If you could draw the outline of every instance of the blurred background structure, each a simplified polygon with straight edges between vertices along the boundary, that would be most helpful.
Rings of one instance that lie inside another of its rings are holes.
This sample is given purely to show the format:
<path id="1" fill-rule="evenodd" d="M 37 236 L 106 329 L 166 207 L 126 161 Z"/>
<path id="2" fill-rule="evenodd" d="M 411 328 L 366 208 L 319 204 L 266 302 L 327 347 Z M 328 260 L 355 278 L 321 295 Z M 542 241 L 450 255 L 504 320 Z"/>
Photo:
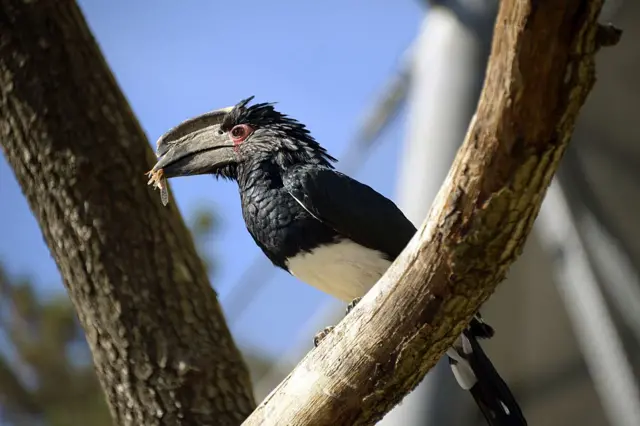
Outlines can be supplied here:
<path id="1" fill-rule="evenodd" d="M 305 2 L 173 2 L 166 0 L 140 2 L 81 0 L 80 5 L 110 66 L 151 141 L 180 121 L 204 111 L 229 105 L 253 93 L 258 101 L 277 101 L 281 110 L 306 123 L 321 144 L 341 159 L 337 166 L 395 200 L 416 225 L 422 222 L 462 140 L 481 89 L 498 0 Z M 498 332 L 486 349 L 518 397 L 531 425 L 639 425 L 640 421 L 638 382 L 640 375 L 640 219 L 640 135 L 637 106 L 640 95 L 640 2 L 608 0 L 602 21 L 610 21 L 625 31 L 621 44 L 598 55 L 598 82 L 582 112 L 574 139 L 523 255 L 482 312 Z M 106 425 L 111 423 L 89 359 L 89 352 L 48 250 L 8 165 L 0 160 L 0 425 Z M 315 332 L 342 319 L 345 306 L 269 265 L 243 227 L 236 186 L 203 176 L 172 182 L 172 198 L 188 220 L 235 337 L 251 368 L 257 399 L 262 399 L 311 347 Z M 380 423 L 387 426 L 484 424 L 468 395 L 456 387 L 447 365 L 438 365 L 416 391 Z"/>

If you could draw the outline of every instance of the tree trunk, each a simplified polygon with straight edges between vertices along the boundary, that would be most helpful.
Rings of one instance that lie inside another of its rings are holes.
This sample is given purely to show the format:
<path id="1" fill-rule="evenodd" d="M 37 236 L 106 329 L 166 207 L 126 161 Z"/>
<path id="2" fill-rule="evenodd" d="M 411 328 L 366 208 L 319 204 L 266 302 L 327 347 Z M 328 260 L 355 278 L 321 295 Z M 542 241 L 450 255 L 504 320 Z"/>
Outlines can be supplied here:
<path id="1" fill-rule="evenodd" d="M 237 425 L 255 407 L 248 373 L 226 325 L 219 305 L 187 230 L 175 206 L 162 208 L 159 196 L 147 187 L 144 172 L 151 167 L 155 159 L 145 136 L 107 66 L 75 2 L 67 0 L 49 1 L 0 0 L 0 141 L 57 264 L 86 333 L 96 368 L 117 425 Z"/>

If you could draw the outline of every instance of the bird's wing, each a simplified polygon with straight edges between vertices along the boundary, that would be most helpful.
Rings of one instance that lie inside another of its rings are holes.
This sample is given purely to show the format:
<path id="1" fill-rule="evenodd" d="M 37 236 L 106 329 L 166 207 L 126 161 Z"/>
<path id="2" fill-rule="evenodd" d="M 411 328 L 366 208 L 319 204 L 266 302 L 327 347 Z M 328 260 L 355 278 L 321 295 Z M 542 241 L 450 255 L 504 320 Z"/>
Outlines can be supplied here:
<path id="1" fill-rule="evenodd" d="M 285 188 L 309 213 L 342 235 L 366 247 L 377 250 L 388 255 L 390 260 L 394 260 L 408 243 L 417 230 L 414 226 L 394 203 L 370 187 L 355 180 L 346 175 L 329 168 L 313 166 L 302 166 L 293 170 L 284 177 Z"/>

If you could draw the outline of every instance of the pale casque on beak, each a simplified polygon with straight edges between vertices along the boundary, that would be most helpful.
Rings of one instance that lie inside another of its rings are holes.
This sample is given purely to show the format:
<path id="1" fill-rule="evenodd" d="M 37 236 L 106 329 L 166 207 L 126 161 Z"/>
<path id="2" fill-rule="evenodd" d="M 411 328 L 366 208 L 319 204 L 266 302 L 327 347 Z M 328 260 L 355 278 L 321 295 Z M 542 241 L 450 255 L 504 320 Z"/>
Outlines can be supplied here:
<path id="1" fill-rule="evenodd" d="M 215 110 L 185 121 L 171 129 L 159 138 L 156 144 L 156 153 L 158 160 L 151 170 L 147 174 L 149 178 L 148 183 L 161 190 L 161 197 L 163 205 L 168 205 L 168 194 L 166 180 L 175 177 L 204 174 L 225 175 L 225 170 L 238 163 L 238 156 L 236 152 L 236 145 L 242 142 L 254 131 L 248 124 L 242 124 L 229 129 L 223 130 L 225 119 L 230 118 L 252 100 L 253 96 L 243 100 L 236 105 Z"/>
<path id="2" fill-rule="evenodd" d="M 234 149 L 234 143 L 221 129 L 222 122 L 226 114 L 233 110 L 233 106 L 209 112 L 183 122 L 168 131 L 158 139 L 156 153 L 158 160 L 150 173 L 155 174 L 161 172 L 163 178 L 211 173 L 214 170 L 237 161 Z"/>

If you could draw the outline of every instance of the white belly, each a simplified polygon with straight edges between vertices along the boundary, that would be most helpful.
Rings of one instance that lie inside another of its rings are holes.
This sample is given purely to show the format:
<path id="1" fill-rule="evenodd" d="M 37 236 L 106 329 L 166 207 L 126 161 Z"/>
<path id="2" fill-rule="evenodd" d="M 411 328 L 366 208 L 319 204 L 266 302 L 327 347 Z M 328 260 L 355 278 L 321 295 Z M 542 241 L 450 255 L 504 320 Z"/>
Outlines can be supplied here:
<path id="1" fill-rule="evenodd" d="M 350 302 L 355 298 L 363 296 L 381 277 L 391 264 L 380 252 L 366 248 L 348 239 L 345 239 L 337 243 L 319 247 L 310 252 L 297 255 L 287 260 L 287 266 L 292 275 L 304 282 L 343 301 Z"/>

